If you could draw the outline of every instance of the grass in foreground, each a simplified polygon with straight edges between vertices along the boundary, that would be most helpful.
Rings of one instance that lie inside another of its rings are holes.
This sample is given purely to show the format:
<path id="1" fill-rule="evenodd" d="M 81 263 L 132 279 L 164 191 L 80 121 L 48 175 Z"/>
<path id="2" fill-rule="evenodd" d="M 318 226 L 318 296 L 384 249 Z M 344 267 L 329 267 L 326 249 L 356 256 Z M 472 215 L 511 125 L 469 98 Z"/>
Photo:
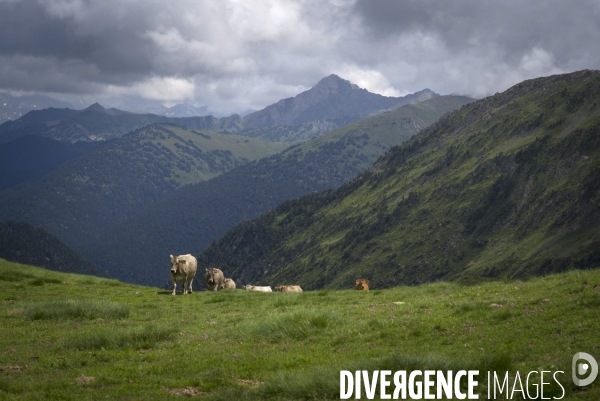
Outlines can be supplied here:
<path id="1" fill-rule="evenodd" d="M 561 381 L 567 392 L 565 399 L 600 400 L 600 379 L 583 390 L 571 382 L 571 359 L 576 352 L 588 352 L 600 361 L 600 345 L 597 334 L 600 330 L 600 270 L 579 271 L 522 282 L 495 282 L 473 286 L 445 283 L 362 292 L 352 290 L 307 292 L 301 294 L 251 293 L 240 290 L 170 296 L 170 292 L 92 277 L 57 273 L 0 260 L 0 399 L 21 400 L 54 399 L 97 399 L 158 400 L 179 399 L 187 394 L 205 399 L 335 399 L 339 397 L 339 370 L 441 370 L 480 369 L 481 385 L 486 371 L 521 373 L 536 370 L 564 370 Z M 561 390 L 554 385 L 544 396 L 561 396 Z M 479 387 L 485 400 L 486 386 Z"/>
<path id="2" fill-rule="evenodd" d="M 54 301 L 30 303 L 25 305 L 22 311 L 23 315 L 31 320 L 48 319 L 74 319 L 123 318 L 129 317 L 130 311 L 127 306 L 114 302 L 106 300 L 91 301 L 89 300 L 77 300 L 67 299 L 65 300 L 58 300 Z"/>

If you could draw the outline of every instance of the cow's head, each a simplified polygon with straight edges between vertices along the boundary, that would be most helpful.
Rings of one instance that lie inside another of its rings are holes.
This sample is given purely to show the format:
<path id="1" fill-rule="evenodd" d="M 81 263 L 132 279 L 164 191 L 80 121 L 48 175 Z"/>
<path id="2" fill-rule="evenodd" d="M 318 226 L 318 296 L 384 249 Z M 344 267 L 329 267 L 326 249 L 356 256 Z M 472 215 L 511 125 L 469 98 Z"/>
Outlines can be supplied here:
<path id="1" fill-rule="evenodd" d="M 182 259 L 178 259 L 178 257 L 176 256 L 170 255 L 171 264 L 171 268 L 170 270 L 171 274 L 176 275 L 180 268 L 186 264 L 186 260 Z"/>
<path id="2" fill-rule="evenodd" d="M 215 283 L 215 275 L 217 271 L 217 269 L 213 268 L 207 268 L 206 271 L 206 282 L 212 285 L 213 284 Z"/>
<path id="3" fill-rule="evenodd" d="M 358 279 L 356 280 L 355 289 L 357 290 L 361 290 L 365 289 L 365 286 L 368 285 L 369 281 L 368 279 Z"/>

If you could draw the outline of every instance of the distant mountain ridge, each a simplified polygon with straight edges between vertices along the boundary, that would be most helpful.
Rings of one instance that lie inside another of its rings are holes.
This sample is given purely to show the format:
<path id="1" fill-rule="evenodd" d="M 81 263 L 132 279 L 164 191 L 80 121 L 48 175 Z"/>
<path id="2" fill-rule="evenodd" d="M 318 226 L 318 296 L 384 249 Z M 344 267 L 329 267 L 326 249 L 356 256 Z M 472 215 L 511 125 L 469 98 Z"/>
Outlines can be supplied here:
<path id="1" fill-rule="evenodd" d="M 162 110 L 165 115 L 131 113 L 113 108 L 107 109 L 96 103 L 82 110 L 60 109 L 52 108 L 32 111 L 14 121 L 8 121 L 0 126 L 0 144 L 28 135 L 36 135 L 69 142 L 106 140 L 120 137 L 127 133 L 147 125 L 159 123 L 173 124 L 193 129 L 209 130 L 248 136 L 271 141 L 285 141 L 292 142 L 315 137 L 374 113 L 398 107 L 404 104 L 419 102 L 439 95 L 427 89 L 414 94 L 396 98 L 374 94 L 332 74 L 318 82 L 314 87 L 291 98 L 282 100 L 261 110 L 242 117 L 235 115 L 219 118 L 212 116 L 197 116 L 199 109 L 189 105 L 176 105 L 172 111 Z"/>
<path id="2" fill-rule="evenodd" d="M 217 266 L 242 283 L 295 283 L 307 289 L 332 288 L 349 288 L 357 277 L 367 277 L 374 288 L 418 284 L 442 279 L 474 281 L 500 277 L 523 278 L 576 268 L 600 268 L 600 71 L 581 71 L 573 73 L 524 81 L 504 92 L 472 103 L 448 114 L 404 144 L 394 147 L 362 175 L 335 191 L 309 195 L 286 203 L 254 220 L 238 225 L 198 255 L 199 266 Z"/>
<path id="3" fill-rule="evenodd" d="M 58 100 L 47 96 L 39 95 L 34 95 L 14 96 L 6 92 L 0 92 L 0 124 L 9 120 L 16 120 L 18 119 L 32 110 L 39 110 L 52 107 L 57 108 L 61 108 L 72 107 L 69 103 Z"/>
<path id="4" fill-rule="evenodd" d="M 126 133 L 145 125 L 161 122 L 166 118 L 152 115 L 136 115 L 115 109 L 107 109 L 96 103 L 82 110 L 48 108 L 43 110 L 34 110 L 17 120 L 4 122 L 0 127 L 0 143 L 5 143 L 24 136 L 33 135 L 47 137 L 57 140 L 69 142 L 106 140 L 120 137 Z"/>
<path id="5" fill-rule="evenodd" d="M 80 141 L 100 141 L 119 138 L 127 133 L 148 125 L 161 123 L 178 125 L 193 129 L 221 131 L 239 131 L 241 124 L 241 118 L 236 115 L 230 117 L 218 119 L 213 116 L 181 118 L 173 118 L 151 114 L 136 114 L 112 108 L 107 109 L 96 103 L 82 110 L 48 108 L 43 110 L 34 110 L 17 120 L 13 121 L 8 121 L 0 125 L 0 144 L 28 135 L 36 135 L 73 143 Z"/>

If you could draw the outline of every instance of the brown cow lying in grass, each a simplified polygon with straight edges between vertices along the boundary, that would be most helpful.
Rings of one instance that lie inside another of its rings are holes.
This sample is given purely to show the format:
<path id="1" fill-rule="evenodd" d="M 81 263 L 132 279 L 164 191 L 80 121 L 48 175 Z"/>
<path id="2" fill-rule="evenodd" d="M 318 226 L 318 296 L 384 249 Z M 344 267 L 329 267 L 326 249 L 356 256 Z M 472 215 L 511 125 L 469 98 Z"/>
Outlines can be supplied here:
<path id="1" fill-rule="evenodd" d="M 224 282 L 221 287 L 221 289 L 236 289 L 236 283 L 230 278 L 225 278 Z"/>
<path id="2" fill-rule="evenodd" d="M 296 285 L 279 285 L 275 287 L 276 292 L 293 293 L 297 293 L 302 292 L 302 290 L 300 286 Z"/>
<path id="3" fill-rule="evenodd" d="M 356 282 L 355 286 L 355 290 L 358 290 L 369 291 L 369 285 L 368 287 L 369 281 L 368 279 L 357 279 Z"/>

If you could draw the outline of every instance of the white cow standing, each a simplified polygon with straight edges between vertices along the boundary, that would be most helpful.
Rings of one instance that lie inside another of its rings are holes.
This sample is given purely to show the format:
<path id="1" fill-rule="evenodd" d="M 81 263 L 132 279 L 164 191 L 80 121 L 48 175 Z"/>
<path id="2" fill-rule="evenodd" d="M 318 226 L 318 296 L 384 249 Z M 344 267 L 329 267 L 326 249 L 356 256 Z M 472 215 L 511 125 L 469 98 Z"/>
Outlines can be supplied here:
<path id="1" fill-rule="evenodd" d="M 195 257 L 189 254 L 176 256 L 170 255 L 171 265 L 171 278 L 173 282 L 173 291 L 172 295 L 176 295 L 177 281 L 182 280 L 183 294 L 192 293 L 192 283 L 196 273 L 197 267 L 197 261 Z"/>

